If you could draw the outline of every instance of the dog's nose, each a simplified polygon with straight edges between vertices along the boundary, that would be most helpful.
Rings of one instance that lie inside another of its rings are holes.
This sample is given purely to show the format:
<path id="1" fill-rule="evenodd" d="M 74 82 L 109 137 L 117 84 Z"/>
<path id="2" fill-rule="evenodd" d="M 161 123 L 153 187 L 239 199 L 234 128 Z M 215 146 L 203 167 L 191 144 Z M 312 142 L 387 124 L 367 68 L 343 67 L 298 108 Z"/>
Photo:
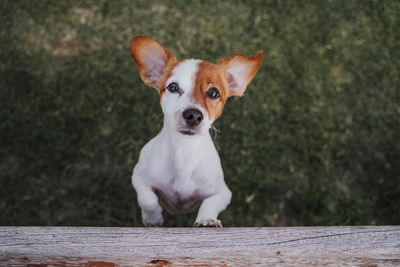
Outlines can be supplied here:
<path id="1" fill-rule="evenodd" d="M 200 124 L 203 119 L 203 115 L 199 110 L 195 109 L 188 109 L 184 111 L 182 115 L 186 122 L 188 126 L 192 127 L 197 125 Z"/>

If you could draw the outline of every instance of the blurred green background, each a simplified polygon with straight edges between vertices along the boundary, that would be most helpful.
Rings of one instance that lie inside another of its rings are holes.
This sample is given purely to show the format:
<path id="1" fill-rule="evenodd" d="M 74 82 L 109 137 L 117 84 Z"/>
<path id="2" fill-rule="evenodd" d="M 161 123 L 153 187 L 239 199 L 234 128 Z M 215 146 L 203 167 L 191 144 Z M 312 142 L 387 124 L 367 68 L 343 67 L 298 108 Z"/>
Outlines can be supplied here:
<path id="1" fill-rule="evenodd" d="M 198 58 L 213 61 L 239 52 L 249 56 L 259 50 L 264 49 L 264 58 L 258 73 L 247 89 L 245 97 L 229 99 L 225 107 L 224 114 L 215 124 L 220 132 L 212 134 L 222 161 L 226 181 L 233 193 L 232 203 L 220 217 L 225 226 L 335 225 L 370 224 L 400 224 L 400 1 L 92 1 L 25 1 L 1 0 L 0 8 L 0 225 L 80 225 L 103 226 L 141 226 L 140 212 L 130 177 L 142 146 L 160 131 L 162 117 L 157 91 L 147 87 L 140 79 L 129 51 L 129 40 L 135 34 L 142 33 L 161 43 L 179 58 Z M 183 215 L 166 215 L 166 226 L 192 226 L 196 212 Z"/>

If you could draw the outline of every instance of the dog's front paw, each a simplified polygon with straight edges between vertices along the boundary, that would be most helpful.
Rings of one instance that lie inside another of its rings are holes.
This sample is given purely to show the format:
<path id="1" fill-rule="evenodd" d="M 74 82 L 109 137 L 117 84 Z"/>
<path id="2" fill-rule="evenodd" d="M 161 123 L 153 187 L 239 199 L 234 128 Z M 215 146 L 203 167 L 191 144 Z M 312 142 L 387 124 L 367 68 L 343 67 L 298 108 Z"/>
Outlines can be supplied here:
<path id="1" fill-rule="evenodd" d="M 214 227 L 221 228 L 223 227 L 220 220 L 216 219 L 204 219 L 206 220 L 201 220 L 197 222 L 197 220 L 194 224 L 194 227 Z"/>
<path id="2" fill-rule="evenodd" d="M 155 214 L 142 212 L 142 214 L 143 224 L 147 227 L 160 227 L 163 225 L 164 221 L 162 216 L 160 212 L 160 214 Z"/>
<path id="3" fill-rule="evenodd" d="M 143 220 L 144 225 L 147 227 L 159 227 L 163 226 L 163 220 L 161 217 L 161 220 L 157 221 L 149 221 Z"/>

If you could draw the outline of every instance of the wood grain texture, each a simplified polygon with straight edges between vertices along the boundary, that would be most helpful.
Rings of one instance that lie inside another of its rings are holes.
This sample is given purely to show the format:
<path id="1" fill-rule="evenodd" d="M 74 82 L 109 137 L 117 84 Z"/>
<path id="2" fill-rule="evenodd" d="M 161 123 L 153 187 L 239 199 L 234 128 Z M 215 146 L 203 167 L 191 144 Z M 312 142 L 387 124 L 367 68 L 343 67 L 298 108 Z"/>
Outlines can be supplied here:
<path id="1" fill-rule="evenodd" d="M 268 228 L 222 228 L 218 229 L 200 228 L 111 228 L 89 227 L 0 227 L 0 266 L 143 266 L 208 266 L 291 265 L 306 265 L 391 266 L 400 265 L 400 226 L 367 226 L 365 227 L 290 227 Z"/>

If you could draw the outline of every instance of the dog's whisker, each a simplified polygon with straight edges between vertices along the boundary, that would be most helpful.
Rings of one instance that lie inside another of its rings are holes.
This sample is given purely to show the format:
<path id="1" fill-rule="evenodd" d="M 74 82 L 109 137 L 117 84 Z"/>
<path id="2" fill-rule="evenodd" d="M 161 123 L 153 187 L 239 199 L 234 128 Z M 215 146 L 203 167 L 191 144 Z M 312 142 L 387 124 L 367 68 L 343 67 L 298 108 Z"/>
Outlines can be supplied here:
<path id="1" fill-rule="evenodd" d="M 162 125 L 163 119 L 163 113 L 159 113 L 161 114 L 157 114 L 154 118 L 154 123 L 157 127 L 158 130 L 160 130 Z"/>
<path id="2" fill-rule="evenodd" d="M 157 126 L 158 130 L 160 130 L 162 126 L 163 122 L 163 118 L 160 118 Z"/>
<path id="3" fill-rule="evenodd" d="M 219 132 L 221 131 L 214 125 L 216 124 L 212 124 L 211 127 L 214 131 Z"/>
<path id="4" fill-rule="evenodd" d="M 211 125 L 210 129 L 216 133 L 221 132 L 213 125 Z"/>
<path id="5" fill-rule="evenodd" d="M 210 127 L 214 133 L 214 139 L 218 138 L 217 137 L 217 134 L 221 131 L 219 130 L 218 130 L 216 126 L 213 124 L 211 124 L 211 127 Z"/>

